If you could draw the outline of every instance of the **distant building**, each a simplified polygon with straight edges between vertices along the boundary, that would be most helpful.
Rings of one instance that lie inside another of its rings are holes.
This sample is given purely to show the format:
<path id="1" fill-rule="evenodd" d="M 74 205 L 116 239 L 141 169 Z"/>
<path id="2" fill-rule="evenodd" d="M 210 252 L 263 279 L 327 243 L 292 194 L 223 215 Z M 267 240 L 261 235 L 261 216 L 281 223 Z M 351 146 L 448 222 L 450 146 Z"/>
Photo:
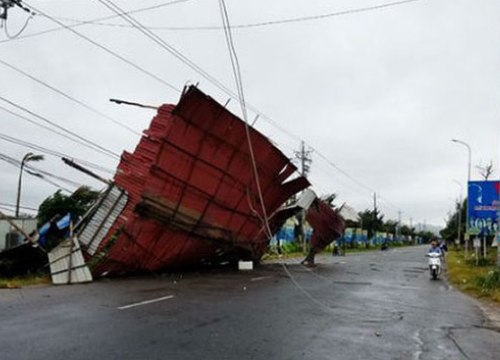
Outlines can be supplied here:
<path id="1" fill-rule="evenodd" d="M 0 251 L 20 245 L 25 238 L 15 230 L 7 220 L 0 219 Z M 19 217 L 21 218 L 13 218 L 14 223 L 24 230 L 28 234 L 37 228 L 37 219 L 35 218 Z"/>

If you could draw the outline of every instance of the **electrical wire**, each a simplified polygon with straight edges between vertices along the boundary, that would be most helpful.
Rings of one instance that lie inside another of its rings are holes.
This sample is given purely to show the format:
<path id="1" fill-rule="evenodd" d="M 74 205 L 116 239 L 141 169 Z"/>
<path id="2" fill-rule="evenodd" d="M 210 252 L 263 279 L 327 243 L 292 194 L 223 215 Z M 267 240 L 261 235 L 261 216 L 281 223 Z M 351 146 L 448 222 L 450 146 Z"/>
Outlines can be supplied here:
<path id="1" fill-rule="evenodd" d="M 57 129 L 66 134 L 65 137 L 70 138 L 72 137 L 87 145 L 89 147 L 95 150 L 116 158 L 120 158 L 120 156 L 112 151 L 74 132 L 69 130 L 62 126 L 32 111 L 23 106 L 19 105 L 8 99 L 0 95 L 0 100 L 1 100 L 16 108 L 25 112 L 51 126 Z M 5 111 L 5 107 L 1 109 Z M 14 115 L 15 113 L 10 112 Z M 40 124 L 35 122 L 33 123 Z"/>
<path id="2" fill-rule="evenodd" d="M 113 17 L 120 17 L 124 19 L 134 27 L 163 48 L 169 52 L 182 62 L 205 78 L 217 87 L 234 98 L 238 99 L 238 95 L 235 94 L 219 81 L 209 74 L 196 64 L 155 34 L 146 28 L 139 22 L 129 15 L 131 11 L 128 12 L 124 11 L 116 5 L 109 1 L 106 3 L 102 0 L 97 0 L 117 14 Z M 138 66 L 87 37 L 75 31 L 69 26 L 62 23 L 56 19 L 39 10 L 30 6 L 39 13 L 57 23 L 64 28 L 69 30 L 98 47 L 111 54 L 123 61 L 136 68 Z M 269 117 L 262 113 L 247 102 L 246 107 L 251 110 L 260 114 L 262 118 L 272 125 L 292 138 L 300 140 L 300 138 L 281 126 Z M 329 160 L 327 162 L 343 175 L 352 180 L 359 186 L 365 189 L 373 190 L 352 177 L 352 176 Z M 420 0 L 407 0 L 394 3 L 378 5 L 377 8 L 399 5 L 405 3 Z M 165 84 L 165 81 L 164 81 L 148 71 L 141 68 L 144 73 Z M 172 88 L 176 91 L 180 92 L 180 90 L 167 83 L 166 85 Z M 363 9 L 348 10 L 351 12 L 359 12 Z M 328 159 L 314 148 L 324 159 Z M 333 15 L 333 13 L 324 15 L 324 17 Z M 366 8 L 362 11 L 368 11 Z"/>
<path id="3" fill-rule="evenodd" d="M 32 19 L 34 15 L 35 14 L 31 13 L 26 20 L 24 24 L 21 28 L 17 33 L 13 35 L 9 33 L 7 22 L 5 19 L 4 24 L 4 30 L 7 37 L 10 40 L 18 38 L 25 30 L 27 27 L 31 19 Z"/>
<path id="4" fill-rule="evenodd" d="M 49 19 L 84 40 L 99 48 L 109 54 L 125 63 L 146 75 L 152 78 L 165 85 L 177 93 L 181 93 L 181 90 L 147 70 L 131 61 L 127 59 L 123 56 L 105 46 L 101 44 L 89 37 L 77 31 L 72 28 L 44 12 L 30 5 L 28 5 L 38 13 Z"/>
<path id="5" fill-rule="evenodd" d="M 100 116 L 130 132 L 135 135 L 141 135 L 141 133 L 135 130 L 107 115 L 94 108 L 87 104 L 69 95 L 65 92 L 56 88 L 55 87 L 15 66 L 4 61 L 5 60 L 0 59 L 0 64 L 1 64 L 21 74 L 30 79 L 60 95 L 69 100 L 83 107 L 91 112 Z"/>
<path id="6" fill-rule="evenodd" d="M 112 156 L 107 153 L 104 153 L 97 149 L 89 145 L 84 142 L 77 139 L 74 139 L 61 132 L 58 131 L 43 124 L 41 124 L 35 121 L 20 114 L 14 112 L 0 105 L 0 109 L 9 114 L 16 117 L 21 119 L 43 129 L 44 129 L 61 137 L 83 146 L 87 148 L 95 151 L 107 156 Z"/>
<path id="7" fill-rule="evenodd" d="M 64 153 L 54 150 L 32 143 L 19 139 L 0 133 L 0 139 L 10 143 L 14 144 L 49 155 L 61 158 L 63 157 L 72 159 L 88 167 L 104 172 L 111 174 L 115 174 L 115 170 L 110 169 L 86 160 L 80 159 Z"/>
<path id="8" fill-rule="evenodd" d="M 72 193 L 72 191 L 61 185 L 53 181 L 48 179 L 44 176 L 39 173 L 36 172 L 40 170 L 38 170 L 30 166 L 25 165 L 23 169 L 23 171 L 27 173 L 32 176 L 39 178 L 41 180 L 69 193 Z M 15 167 L 19 169 L 21 162 L 6 155 L 0 153 L 0 160 L 2 160 Z M 54 177 L 54 176 L 50 174 L 50 177 Z M 78 187 L 80 186 L 79 184 Z"/>
<path id="9" fill-rule="evenodd" d="M 55 179 L 65 183 L 68 185 L 76 187 L 79 187 L 83 184 L 70 180 L 71 179 L 61 177 L 45 171 L 34 167 L 28 163 L 24 163 L 23 169 L 31 175 L 43 178 L 39 175 L 42 175 Z M 14 166 L 20 168 L 22 164 L 22 162 L 16 159 L 4 154 L 0 153 L 0 158 L 5 161 Z"/>
<path id="10" fill-rule="evenodd" d="M 242 79 L 241 70 L 231 31 L 231 27 L 227 10 L 224 0 L 219 0 L 219 4 L 226 40 L 231 61 L 232 68 L 236 86 L 238 90 L 239 102 L 241 106 L 242 113 L 245 124 L 245 129 L 250 155 L 252 162 L 252 168 L 255 182 L 259 198 L 261 205 L 262 215 L 269 240 L 271 240 L 273 236 L 269 223 L 267 212 L 261 187 L 259 174 L 252 143 L 250 135 L 250 130 L 248 122 L 248 115 L 246 107 L 243 84 Z"/>
<path id="11" fill-rule="evenodd" d="M 244 29 L 264 27 L 301 22 L 306 22 L 326 19 L 341 16 L 373 11 L 391 7 L 403 5 L 414 2 L 423 1 L 421 0 L 405 0 L 401 1 L 398 1 L 359 8 L 355 8 L 351 9 L 321 14 L 276 20 L 272 20 L 253 23 L 233 25 L 230 27 L 233 29 Z M 189 27 L 185 26 L 146 26 L 147 29 L 152 30 L 185 31 L 216 30 L 223 30 L 223 27 L 219 26 L 193 26 Z M 82 20 L 71 18 L 58 18 L 66 21 L 70 21 L 82 24 L 88 24 L 100 26 L 124 28 L 132 28 L 132 25 L 104 22 L 101 20 Z"/>
<path id="12" fill-rule="evenodd" d="M 110 0 L 96 0 L 114 12 L 155 43 L 193 70 L 206 79 L 218 88 L 241 103 L 240 96 L 235 93 L 183 54 L 152 31 L 144 27 L 144 25 L 129 15 L 125 11 Z M 367 186 L 355 178 L 330 160 L 315 148 L 309 145 L 318 155 L 326 160 L 328 164 L 334 168 L 346 177 L 362 188 L 371 192 L 372 193 L 377 191 Z M 261 112 L 250 104 L 245 103 L 245 107 L 259 114 L 264 120 L 291 137 L 297 140 L 301 141 L 302 139 L 289 131 L 282 127 L 269 117 Z M 419 0 L 410 0 L 414 2 Z"/>
<path id="13" fill-rule="evenodd" d="M 9 39 L 0 41 L 0 44 L 3 43 L 9 42 L 13 40 L 17 40 L 34 37 L 45 34 L 60 31 L 65 29 L 64 25 L 57 27 L 38 32 L 27 34 L 23 36 L 20 36 L 14 39 Z M 172 1 L 147 7 L 135 9 L 128 12 L 129 14 L 135 13 L 139 13 L 160 8 L 185 2 L 192 1 L 190 0 L 175 0 Z M 115 18 L 120 17 L 117 15 L 102 17 L 86 21 L 81 21 L 75 20 L 80 23 L 74 25 L 70 25 L 71 28 L 78 27 L 97 21 L 109 20 Z M 67 18 L 58 18 L 62 20 L 67 20 L 72 21 Z"/>
<path id="14" fill-rule="evenodd" d="M 0 203 L 0 207 L 1 205 L 4 209 L 7 208 L 14 208 L 17 206 L 14 204 L 4 203 Z M 38 209 L 33 207 L 25 206 L 21 206 L 20 204 L 19 208 L 29 210 L 38 211 Z"/>

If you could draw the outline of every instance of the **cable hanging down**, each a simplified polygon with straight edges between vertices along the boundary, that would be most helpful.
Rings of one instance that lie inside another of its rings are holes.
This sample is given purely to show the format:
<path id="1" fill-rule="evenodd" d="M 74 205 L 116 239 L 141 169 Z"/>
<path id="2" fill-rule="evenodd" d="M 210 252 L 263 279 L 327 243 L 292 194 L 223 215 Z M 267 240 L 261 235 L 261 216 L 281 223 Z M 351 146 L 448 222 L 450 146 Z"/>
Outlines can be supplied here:
<path id="1" fill-rule="evenodd" d="M 232 36 L 228 13 L 224 0 L 219 0 L 219 4 L 226 40 L 231 61 L 233 73 L 239 97 L 239 100 L 245 125 L 245 129 L 252 165 L 252 169 L 261 207 L 264 225 L 270 241 L 273 235 L 269 224 L 269 220 L 261 187 L 259 175 L 252 143 L 250 135 L 250 130 L 248 120 L 248 116 L 246 107 L 240 66 Z"/>

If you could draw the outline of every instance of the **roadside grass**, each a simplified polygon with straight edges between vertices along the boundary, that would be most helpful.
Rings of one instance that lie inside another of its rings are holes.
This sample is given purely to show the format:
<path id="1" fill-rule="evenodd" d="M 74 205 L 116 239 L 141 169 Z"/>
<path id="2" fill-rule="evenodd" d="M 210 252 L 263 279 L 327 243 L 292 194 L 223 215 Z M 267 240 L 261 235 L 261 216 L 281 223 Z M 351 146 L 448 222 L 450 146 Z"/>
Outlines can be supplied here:
<path id="1" fill-rule="evenodd" d="M 9 278 L 0 278 L 0 289 L 15 289 L 33 285 L 50 284 L 50 276 L 43 274 L 34 274 L 28 276 Z"/>
<path id="2" fill-rule="evenodd" d="M 471 257 L 465 258 L 463 252 L 457 251 L 450 251 L 447 255 L 447 275 L 450 282 L 460 290 L 475 297 L 493 301 L 500 305 L 500 269 L 495 265 L 496 251 L 490 251 L 486 261 L 482 261 L 477 267 L 475 263 L 475 259 Z"/>
<path id="3" fill-rule="evenodd" d="M 270 260 L 305 257 L 307 255 L 302 250 L 302 246 L 295 243 L 287 243 L 282 246 L 282 255 L 278 254 L 276 247 L 271 247 L 264 255 L 261 260 Z M 365 252 L 372 251 L 380 251 L 380 246 L 371 246 L 367 247 L 363 245 L 351 248 L 347 247 L 345 250 L 346 254 L 352 254 Z M 415 246 L 411 244 L 391 243 L 389 246 L 389 249 L 399 247 Z M 328 245 L 321 254 L 327 255 L 331 255 L 333 250 L 333 245 Z M 344 249 L 342 248 L 339 250 L 344 251 Z"/>

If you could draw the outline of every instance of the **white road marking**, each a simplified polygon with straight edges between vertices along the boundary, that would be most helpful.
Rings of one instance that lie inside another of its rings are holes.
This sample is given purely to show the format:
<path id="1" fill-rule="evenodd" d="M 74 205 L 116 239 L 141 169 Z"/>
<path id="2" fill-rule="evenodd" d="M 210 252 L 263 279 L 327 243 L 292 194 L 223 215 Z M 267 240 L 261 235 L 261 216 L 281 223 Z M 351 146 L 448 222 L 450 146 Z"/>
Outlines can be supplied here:
<path id="1" fill-rule="evenodd" d="M 263 276 L 259 277 L 256 277 L 251 279 L 252 283 L 254 281 L 259 281 L 270 278 L 270 276 Z"/>
<path id="2" fill-rule="evenodd" d="M 123 306 L 117 308 L 117 309 L 122 310 L 128 309 L 139 306 L 145 305 L 162 301 L 174 298 L 174 296 L 173 295 L 169 295 L 164 297 L 148 300 L 136 303 Z"/>

